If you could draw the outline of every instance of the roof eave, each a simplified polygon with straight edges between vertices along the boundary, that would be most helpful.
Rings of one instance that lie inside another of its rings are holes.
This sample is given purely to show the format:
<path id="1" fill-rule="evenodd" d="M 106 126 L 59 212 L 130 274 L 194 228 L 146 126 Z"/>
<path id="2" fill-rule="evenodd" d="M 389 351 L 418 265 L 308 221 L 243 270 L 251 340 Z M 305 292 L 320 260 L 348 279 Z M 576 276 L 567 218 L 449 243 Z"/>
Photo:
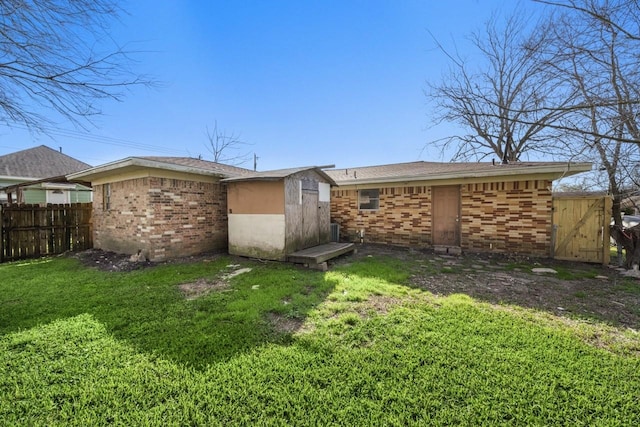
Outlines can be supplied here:
<path id="1" fill-rule="evenodd" d="M 368 184 L 396 183 L 418 181 L 434 181 L 454 179 L 484 178 L 505 176 L 540 175 L 551 175 L 553 180 L 589 171 L 592 169 L 592 163 L 584 163 L 574 163 L 562 165 L 553 165 L 527 166 L 518 168 L 500 169 L 491 170 L 473 171 L 460 171 L 440 173 L 431 175 L 427 174 L 363 179 L 358 179 L 340 180 L 336 181 L 336 186 L 362 185 Z"/>
<path id="2" fill-rule="evenodd" d="M 223 182 L 230 183 L 236 182 L 259 181 L 278 181 L 288 177 L 297 173 L 313 170 L 320 175 L 329 182 L 330 185 L 337 185 L 333 178 L 330 177 L 327 173 L 322 170 L 322 168 L 327 168 L 334 167 L 334 165 L 330 165 L 326 166 L 319 166 L 307 167 L 299 168 L 286 175 L 278 176 L 252 175 L 233 177 L 220 180 Z M 263 173 L 267 173 L 267 171 Z"/>
<path id="3" fill-rule="evenodd" d="M 24 177 L 14 176 L 4 175 L 0 175 L 0 180 L 22 181 L 32 181 L 37 180 L 40 178 L 32 177 Z"/>
<path id="4" fill-rule="evenodd" d="M 129 157 L 117 161 L 98 166 L 82 171 L 67 175 L 67 179 L 73 181 L 82 179 L 86 180 L 90 180 L 100 175 L 107 175 L 120 169 L 140 167 L 141 168 L 146 168 L 168 170 L 176 172 L 188 173 L 200 175 L 223 177 L 230 176 L 221 172 L 189 166 L 180 165 L 172 163 L 146 159 L 135 157 Z"/>

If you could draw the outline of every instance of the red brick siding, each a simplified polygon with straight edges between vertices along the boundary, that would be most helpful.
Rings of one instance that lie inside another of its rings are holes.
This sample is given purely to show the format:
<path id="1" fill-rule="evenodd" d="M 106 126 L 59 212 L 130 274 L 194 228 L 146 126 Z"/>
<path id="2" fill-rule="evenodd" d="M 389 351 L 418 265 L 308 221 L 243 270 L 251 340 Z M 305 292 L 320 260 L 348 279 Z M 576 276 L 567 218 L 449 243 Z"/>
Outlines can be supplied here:
<path id="1" fill-rule="evenodd" d="M 103 199 L 104 185 L 95 185 L 94 220 L 94 244 L 96 248 L 125 253 L 134 253 L 142 249 L 152 261 L 195 254 L 227 247 L 226 187 L 218 183 L 211 183 L 151 177 L 111 183 L 111 208 L 108 212 L 103 209 Z"/>
<path id="2" fill-rule="evenodd" d="M 481 251 L 520 252 L 544 256 L 549 255 L 551 228 L 551 181 L 535 181 L 503 182 L 461 185 L 461 245 L 463 249 Z M 380 209 L 376 211 L 358 211 L 357 190 L 333 189 L 331 197 L 331 220 L 340 224 L 342 240 L 357 241 L 358 230 L 365 229 L 365 242 L 383 243 L 404 246 L 423 247 L 431 245 L 431 188 L 427 186 L 380 188 Z"/>

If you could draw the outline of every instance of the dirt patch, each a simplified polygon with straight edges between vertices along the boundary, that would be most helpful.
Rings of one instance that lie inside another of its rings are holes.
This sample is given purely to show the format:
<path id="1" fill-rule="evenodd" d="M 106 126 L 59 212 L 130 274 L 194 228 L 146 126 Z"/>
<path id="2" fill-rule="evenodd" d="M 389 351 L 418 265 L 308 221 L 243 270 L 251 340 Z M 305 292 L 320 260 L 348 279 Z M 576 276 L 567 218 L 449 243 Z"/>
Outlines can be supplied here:
<path id="1" fill-rule="evenodd" d="M 204 296 L 213 291 L 221 291 L 229 289 L 229 284 L 226 282 L 221 280 L 215 281 L 204 279 L 199 279 L 198 281 L 180 284 L 178 287 L 181 292 L 187 300 L 192 300 Z"/>
<path id="2" fill-rule="evenodd" d="M 208 253 L 194 256 L 184 257 L 158 262 L 153 262 L 145 260 L 141 260 L 131 261 L 132 256 L 98 249 L 91 249 L 86 251 L 71 253 L 71 257 L 77 259 L 85 266 L 98 269 L 104 271 L 132 271 L 161 265 L 197 262 L 210 262 L 225 254 L 219 253 Z"/>
<path id="3" fill-rule="evenodd" d="M 395 297 L 379 295 L 372 295 L 363 303 L 361 307 L 357 310 L 362 317 L 367 317 L 372 311 L 378 314 L 386 314 L 392 309 L 397 306 L 402 304 L 405 300 L 404 298 Z"/>
<path id="4" fill-rule="evenodd" d="M 149 261 L 130 261 L 131 255 L 124 254 L 120 254 L 113 252 L 96 249 L 91 249 L 85 251 L 74 253 L 70 256 L 79 260 L 83 265 L 105 271 L 131 271 L 150 267 L 156 265 L 156 264 Z"/>
<path id="5" fill-rule="evenodd" d="M 295 318 L 290 318 L 278 313 L 270 313 L 267 315 L 267 319 L 272 328 L 278 332 L 284 334 L 293 334 L 301 329 L 304 323 L 303 319 Z"/>

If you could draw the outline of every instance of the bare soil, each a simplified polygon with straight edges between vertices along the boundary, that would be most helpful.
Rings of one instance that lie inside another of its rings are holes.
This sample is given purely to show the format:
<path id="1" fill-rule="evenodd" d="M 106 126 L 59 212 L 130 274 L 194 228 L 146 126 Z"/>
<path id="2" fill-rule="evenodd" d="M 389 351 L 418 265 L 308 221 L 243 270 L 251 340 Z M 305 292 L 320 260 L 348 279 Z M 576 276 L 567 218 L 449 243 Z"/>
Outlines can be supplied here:
<path id="1" fill-rule="evenodd" d="M 131 261 L 131 255 L 121 254 L 109 251 L 105 251 L 98 249 L 92 249 L 81 252 L 73 253 L 70 255 L 79 260 L 83 265 L 105 271 L 130 271 L 167 264 L 193 262 L 199 261 L 204 262 L 209 262 L 217 258 L 227 254 L 217 253 L 207 253 L 195 256 L 186 257 L 159 262 L 153 262 L 145 260 L 139 261 Z"/>
<path id="2" fill-rule="evenodd" d="M 221 291 L 229 289 L 229 283 L 223 280 L 209 280 L 202 278 L 194 282 L 190 282 L 181 284 L 178 287 L 187 300 L 192 300 L 203 296 L 213 291 Z"/>

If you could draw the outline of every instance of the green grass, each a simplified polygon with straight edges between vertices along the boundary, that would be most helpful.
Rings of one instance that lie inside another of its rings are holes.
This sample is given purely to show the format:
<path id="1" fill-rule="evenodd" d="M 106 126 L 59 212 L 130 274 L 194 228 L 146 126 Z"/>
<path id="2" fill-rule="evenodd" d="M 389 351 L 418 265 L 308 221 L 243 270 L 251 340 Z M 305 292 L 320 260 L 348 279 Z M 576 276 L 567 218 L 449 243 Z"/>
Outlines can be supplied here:
<path id="1" fill-rule="evenodd" d="M 266 342 L 287 342 L 290 335 L 275 333 L 262 316 L 269 311 L 290 315 L 294 311 L 301 317 L 316 304 L 322 301 L 332 286 L 320 272 L 304 272 L 304 281 L 296 280 L 297 271 L 281 265 L 250 264 L 252 271 L 236 278 L 233 287 L 192 301 L 185 300 L 177 288 L 179 284 L 202 278 L 214 279 L 224 272 L 230 261 L 224 258 L 211 263 L 175 264 L 127 273 L 100 272 L 84 268 L 72 259 L 51 259 L 46 261 L 0 266 L 0 275 L 3 279 L 0 285 L 0 333 L 31 327 L 58 319 L 89 313 L 98 321 L 108 326 L 110 332 L 117 338 L 126 340 L 142 351 L 158 352 L 173 360 L 200 367 L 227 358 Z M 288 297 L 294 303 L 287 305 L 283 303 Z"/>
<path id="2" fill-rule="evenodd" d="M 585 271 L 581 270 L 579 271 L 573 270 L 563 267 L 553 267 L 557 272 L 554 277 L 564 280 L 578 280 L 583 278 L 588 279 L 595 278 L 598 274 L 598 272 L 594 270 L 590 271 Z"/>
<path id="3" fill-rule="evenodd" d="M 231 279 L 230 286 L 194 300 L 186 300 L 176 286 L 195 279 L 220 277 L 230 260 L 166 266 L 126 273 L 105 273 L 84 268 L 71 259 L 58 258 L 45 261 L 0 266 L 0 425 L 488 425 L 640 425 L 640 356 L 640 338 L 634 333 L 592 323 L 559 320 L 549 314 L 513 307 L 493 307 L 460 294 L 441 298 L 406 285 L 412 266 L 390 258 L 369 258 L 323 273 L 277 264 L 244 263 L 254 270 Z M 279 330 L 270 319 L 275 316 L 300 323 L 301 328 L 293 333 Z M 617 338 L 617 346 L 607 340 Z"/>

